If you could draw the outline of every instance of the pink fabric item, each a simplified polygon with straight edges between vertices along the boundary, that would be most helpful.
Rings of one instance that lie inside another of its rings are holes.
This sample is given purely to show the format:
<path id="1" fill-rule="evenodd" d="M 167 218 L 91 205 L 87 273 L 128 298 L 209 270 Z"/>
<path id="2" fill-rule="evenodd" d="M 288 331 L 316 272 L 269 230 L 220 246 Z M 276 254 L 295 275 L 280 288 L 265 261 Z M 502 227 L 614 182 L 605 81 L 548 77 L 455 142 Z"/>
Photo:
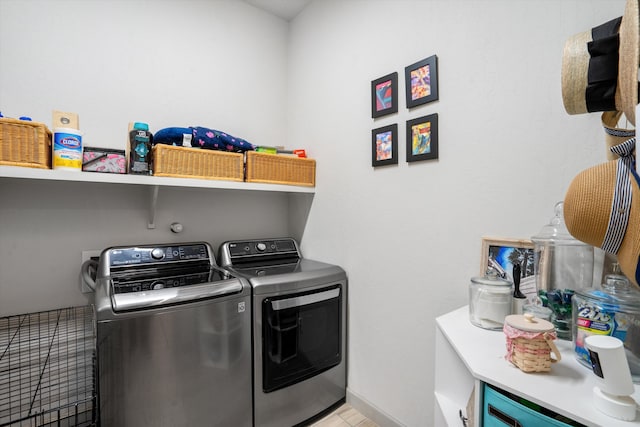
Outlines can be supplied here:
<path id="1" fill-rule="evenodd" d="M 557 339 L 557 335 L 555 331 L 534 332 L 526 331 L 513 327 L 505 323 L 503 328 L 506 338 L 506 345 L 507 353 L 504 358 L 510 362 L 512 361 L 512 355 L 516 345 L 513 341 L 518 338 L 523 338 L 531 340 L 544 340 L 549 339 L 553 340 Z M 536 354 L 549 354 L 551 350 L 545 350 L 536 352 Z M 523 350 L 520 347 L 519 350 Z"/>

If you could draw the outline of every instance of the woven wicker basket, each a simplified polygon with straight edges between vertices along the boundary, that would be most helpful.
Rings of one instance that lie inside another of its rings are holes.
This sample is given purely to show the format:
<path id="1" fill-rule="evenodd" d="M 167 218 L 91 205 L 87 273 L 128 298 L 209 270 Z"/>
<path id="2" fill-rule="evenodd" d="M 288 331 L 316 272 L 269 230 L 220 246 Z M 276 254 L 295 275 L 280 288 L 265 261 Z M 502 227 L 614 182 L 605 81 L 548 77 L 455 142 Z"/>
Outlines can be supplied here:
<path id="1" fill-rule="evenodd" d="M 308 186 L 312 187 L 315 186 L 315 179 L 316 161 L 312 159 L 300 158 L 294 156 L 270 154 L 248 151 L 246 161 L 246 181 L 250 182 L 293 185 Z"/>
<path id="2" fill-rule="evenodd" d="M 552 363 L 560 361 L 561 355 L 554 341 L 558 336 L 552 323 L 542 319 L 534 317 L 530 312 L 523 315 L 513 314 L 505 317 L 503 330 L 506 336 L 507 348 L 507 355 L 504 357 L 525 372 L 546 372 L 551 370 Z M 550 357 L 553 351 L 554 358 Z"/>
<path id="3" fill-rule="evenodd" d="M 7 118 L 0 118 L 0 165 L 20 166 L 45 169 L 51 169 L 52 154 L 51 154 L 52 132 L 42 123 Z"/>
<path id="4" fill-rule="evenodd" d="M 153 174 L 156 176 L 211 179 L 222 180 L 243 181 L 244 173 L 244 154 L 194 148 L 180 147 L 158 144 L 153 147 Z"/>
<path id="5" fill-rule="evenodd" d="M 517 338 L 512 341 L 512 349 L 511 362 L 525 372 L 546 372 L 551 370 L 551 364 L 557 360 L 551 358 L 552 347 L 548 341 L 542 338 L 538 339 Z M 555 344 L 551 343 L 555 349 Z"/>

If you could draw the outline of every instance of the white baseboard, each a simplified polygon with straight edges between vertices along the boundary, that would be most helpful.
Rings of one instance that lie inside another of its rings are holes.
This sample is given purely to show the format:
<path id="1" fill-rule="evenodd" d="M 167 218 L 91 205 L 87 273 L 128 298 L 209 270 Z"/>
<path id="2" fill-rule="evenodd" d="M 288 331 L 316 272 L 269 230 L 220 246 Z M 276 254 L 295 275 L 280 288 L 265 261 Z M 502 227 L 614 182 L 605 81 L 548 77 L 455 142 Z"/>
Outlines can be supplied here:
<path id="1" fill-rule="evenodd" d="M 346 401 L 349 404 L 363 415 L 370 419 L 381 427 L 404 427 L 404 425 L 360 396 L 357 395 L 347 388 Z"/>

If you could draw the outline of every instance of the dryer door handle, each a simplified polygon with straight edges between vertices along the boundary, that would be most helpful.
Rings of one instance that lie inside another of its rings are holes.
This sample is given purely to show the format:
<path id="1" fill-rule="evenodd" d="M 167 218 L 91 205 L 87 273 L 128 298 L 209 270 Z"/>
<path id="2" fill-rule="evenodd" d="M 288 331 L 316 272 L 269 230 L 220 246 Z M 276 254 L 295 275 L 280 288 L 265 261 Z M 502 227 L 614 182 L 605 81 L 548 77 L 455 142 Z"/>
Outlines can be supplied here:
<path id="1" fill-rule="evenodd" d="M 340 295 L 340 288 L 336 288 L 318 293 L 304 295 L 290 298 L 271 301 L 272 309 L 275 311 L 287 309 L 311 304 L 335 298 Z"/>

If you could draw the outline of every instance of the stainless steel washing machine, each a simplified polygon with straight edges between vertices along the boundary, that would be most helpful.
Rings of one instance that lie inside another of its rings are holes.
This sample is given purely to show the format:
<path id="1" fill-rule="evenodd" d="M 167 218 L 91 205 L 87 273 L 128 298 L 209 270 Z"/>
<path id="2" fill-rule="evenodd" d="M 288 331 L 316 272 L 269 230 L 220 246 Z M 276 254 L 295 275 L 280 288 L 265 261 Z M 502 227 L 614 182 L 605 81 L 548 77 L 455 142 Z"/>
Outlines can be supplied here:
<path id="1" fill-rule="evenodd" d="M 223 243 L 220 248 L 219 261 L 221 266 L 248 280 L 252 286 L 253 316 L 254 379 L 254 423 L 256 427 L 289 427 L 313 420 L 344 401 L 346 396 L 346 315 L 347 279 L 345 271 L 338 266 L 303 258 L 295 240 L 290 238 L 276 239 L 231 241 Z"/>
<path id="2" fill-rule="evenodd" d="M 150 426 L 183 427 L 204 426 L 252 426 L 251 328 L 250 287 L 246 280 L 237 277 L 217 267 L 212 249 L 207 243 L 193 243 L 115 247 L 104 250 L 101 255 L 96 276 L 95 303 L 97 316 L 99 409 L 101 425 L 105 427 Z"/>

